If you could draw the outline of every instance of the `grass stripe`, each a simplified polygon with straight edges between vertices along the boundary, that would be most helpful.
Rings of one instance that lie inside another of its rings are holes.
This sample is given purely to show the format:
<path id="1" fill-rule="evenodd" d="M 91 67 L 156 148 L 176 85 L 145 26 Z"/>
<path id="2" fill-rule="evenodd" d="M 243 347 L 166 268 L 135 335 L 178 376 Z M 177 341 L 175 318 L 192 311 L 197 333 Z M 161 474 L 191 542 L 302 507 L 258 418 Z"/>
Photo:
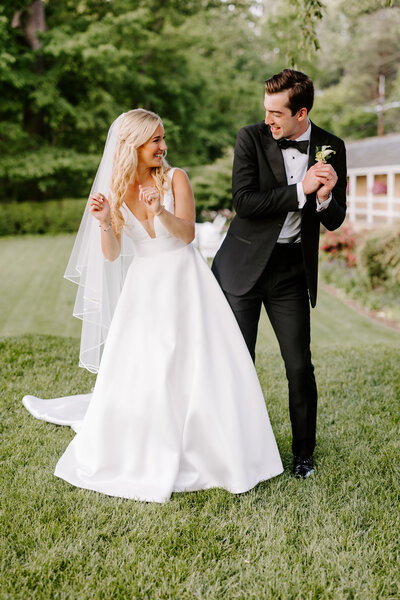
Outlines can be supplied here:
<path id="1" fill-rule="evenodd" d="M 58 236 L 41 236 L 6 238 L 0 239 L 0 273 L 5 286 L 0 301 L 0 335 L 17 335 L 25 333 L 51 334 L 65 336 L 80 336 L 80 321 L 71 317 L 77 287 L 62 278 L 75 236 L 67 235 Z"/>

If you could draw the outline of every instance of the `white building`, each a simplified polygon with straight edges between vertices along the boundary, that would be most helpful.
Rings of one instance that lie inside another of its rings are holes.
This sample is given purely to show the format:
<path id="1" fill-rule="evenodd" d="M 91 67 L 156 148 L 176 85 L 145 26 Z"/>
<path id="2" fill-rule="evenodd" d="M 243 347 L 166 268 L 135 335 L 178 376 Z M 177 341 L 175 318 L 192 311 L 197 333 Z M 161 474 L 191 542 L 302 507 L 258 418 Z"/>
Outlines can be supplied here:
<path id="1" fill-rule="evenodd" d="M 400 221 L 400 134 L 392 134 L 387 136 L 370 138 L 354 141 L 346 142 L 348 170 L 348 218 L 351 223 L 367 226 L 385 225 Z"/>

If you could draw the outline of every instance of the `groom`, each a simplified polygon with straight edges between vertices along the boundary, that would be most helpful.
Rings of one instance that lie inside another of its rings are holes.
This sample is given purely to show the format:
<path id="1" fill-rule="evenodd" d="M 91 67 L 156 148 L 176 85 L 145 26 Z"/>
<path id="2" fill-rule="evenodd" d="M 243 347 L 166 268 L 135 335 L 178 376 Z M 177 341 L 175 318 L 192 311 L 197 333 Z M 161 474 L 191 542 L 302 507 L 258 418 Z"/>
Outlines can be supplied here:
<path id="1" fill-rule="evenodd" d="M 314 91 L 312 79 L 296 70 L 286 69 L 265 81 L 265 121 L 242 128 L 238 134 L 235 150 L 232 182 L 233 202 L 236 213 L 225 239 L 214 260 L 212 269 L 223 290 L 239 324 L 251 355 L 254 361 L 258 323 L 263 303 L 277 338 L 285 365 L 289 388 L 289 407 L 292 429 L 293 468 L 296 478 L 306 478 L 314 472 L 313 455 L 315 444 L 317 404 L 317 391 L 310 349 L 310 308 L 315 306 L 317 293 L 319 232 L 321 223 L 331 231 L 342 225 L 346 212 L 346 155 L 343 141 L 310 122 L 308 116 L 313 104 Z M 326 163 L 315 159 L 317 151 L 324 151 Z"/>

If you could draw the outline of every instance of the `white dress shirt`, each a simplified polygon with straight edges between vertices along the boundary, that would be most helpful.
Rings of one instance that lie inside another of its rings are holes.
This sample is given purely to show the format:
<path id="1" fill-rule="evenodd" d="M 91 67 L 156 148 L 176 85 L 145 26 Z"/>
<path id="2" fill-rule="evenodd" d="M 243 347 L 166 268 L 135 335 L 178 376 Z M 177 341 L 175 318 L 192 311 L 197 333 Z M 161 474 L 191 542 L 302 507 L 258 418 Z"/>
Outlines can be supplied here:
<path id="1" fill-rule="evenodd" d="M 310 145 L 309 143 L 307 154 L 302 153 L 294 147 L 281 150 L 284 162 L 285 169 L 288 185 L 297 183 L 297 192 L 299 211 L 289 212 L 288 213 L 280 233 L 277 243 L 283 243 L 300 242 L 301 221 L 302 215 L 302 209 L 306 201 L 306 196 L 303 190 L 302 182 L 308 169 L 308 164 Z M 306 140 L 310 142 L 311 130 L 310 120 L 307 130 L 294 141 L 301 141 Z M 318 212 L 327 208 L 331 200 L 331 194 L 328 199 L 320 204 L 316 199 Z"/>

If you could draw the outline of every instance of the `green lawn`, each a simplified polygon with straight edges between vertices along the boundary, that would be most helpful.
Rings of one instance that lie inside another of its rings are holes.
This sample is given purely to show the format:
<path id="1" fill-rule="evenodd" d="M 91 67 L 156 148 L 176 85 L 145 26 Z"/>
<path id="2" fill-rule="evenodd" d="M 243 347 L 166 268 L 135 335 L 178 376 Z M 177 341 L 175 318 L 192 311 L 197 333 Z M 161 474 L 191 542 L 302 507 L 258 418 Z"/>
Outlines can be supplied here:
<path id="1" fill-rule="evenodd" d="M 35 333 L 78 337 L 80 333 L 80 321 L 71 317 L 76 291 L 76 285 L 64 279 L 63 276 L 75 237 L 74 235 L 59 235 L 57 236 L 19 236 L 0 239 L 0 271 L 2 282 L 2 292 L 0 296 L 0 336 L 17 335 L 28 333 Z"/>
<path id="2" fill-rule="evenodd" d="M 322 292 L 317 310 L 313 311 L 313 353 L 320 394 L 316 477 L 297 482 L 290 474 L 290 435 L 286 386 L 280 355 L 264 318 L 259 340 L 257 366 L 286 473 L 238 497 L 221 490 L 176 495 L 164 506 L 113 498 L 75 488 L 52 476 L 55 464 L 74 434 L 70 429 L 34 420 L 21 405 L 21 397 L 28 392 L 49 397 L 90 390 L 94 377 L 77 367 L 79 323 L 71 316 L 75 286 L 61 279 L 73 237 L 0 239 L 0 268 L 4 292 L 0 300 L 0 332 L 4 336 L 0 343 L 1 409 L 1 560 L 0 599 L 168 599 L 181 600 L 204 599 L 361 599 L 400 599 L 399 564 L 400 438 L 399 434 L 400 360 L 399 334 L 369 321 Z"/>

